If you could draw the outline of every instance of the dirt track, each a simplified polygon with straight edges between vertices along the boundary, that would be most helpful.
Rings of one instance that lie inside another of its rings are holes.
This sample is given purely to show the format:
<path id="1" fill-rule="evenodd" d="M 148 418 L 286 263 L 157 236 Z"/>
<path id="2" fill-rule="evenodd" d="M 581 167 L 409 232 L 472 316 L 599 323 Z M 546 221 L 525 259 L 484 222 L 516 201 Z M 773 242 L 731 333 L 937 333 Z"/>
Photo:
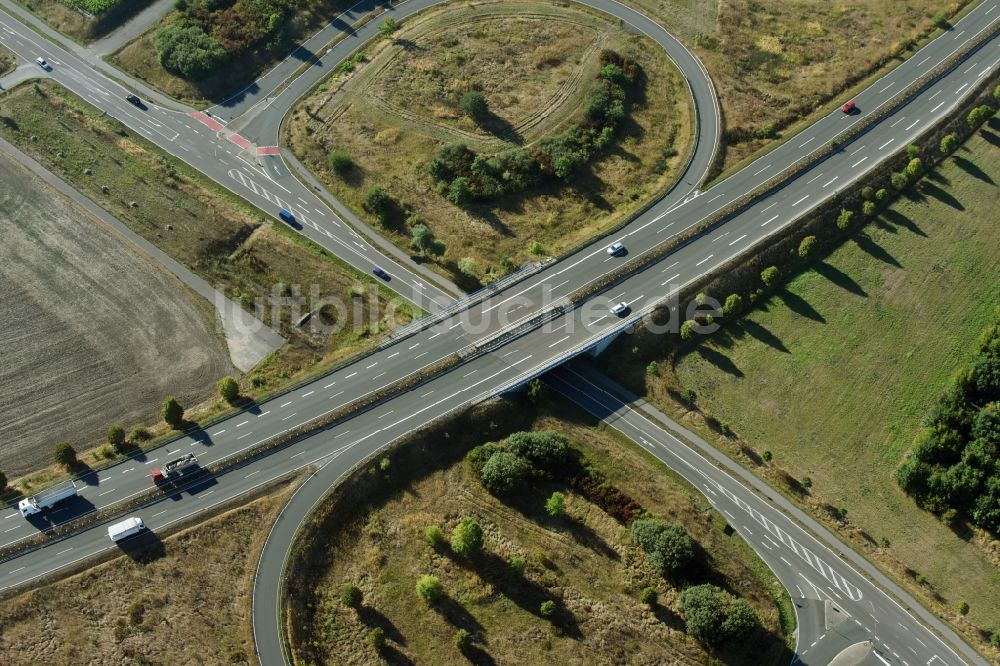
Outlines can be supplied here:
<path id="1" fill-rule="evenodd" d="M 172 393 L 187 405 L 212 393 L 215 379 L 231 371 L 225 345 L 216 332 L 214 311 L 165 272 L 145 260 L 94 219 L 51 190 L 4 154 L 0 158 L 0 467 L 11 477 L 49 463 L 55 442 L 94 443 L 110 422 L 122 422 L 127 428 L 155 418 L 161 398 Z"/>

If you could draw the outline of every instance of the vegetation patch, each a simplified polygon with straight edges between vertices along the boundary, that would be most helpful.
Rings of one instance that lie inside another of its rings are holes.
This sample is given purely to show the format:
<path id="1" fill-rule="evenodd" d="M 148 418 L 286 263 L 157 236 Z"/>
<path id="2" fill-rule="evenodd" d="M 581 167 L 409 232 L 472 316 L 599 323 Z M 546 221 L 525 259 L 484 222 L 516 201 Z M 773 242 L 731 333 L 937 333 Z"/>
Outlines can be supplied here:
<path id="1" fill-rule="evenodd" d="M 949 617 L 971 642 L 988 651 L 983 639 L 997 630 L 1000 550 L 994 536 L 960 519 L 948 526 L 918 507 L 898 487 L 893 476 L 955 368 L 972 361 L 980 331 L 994 322 L 1000 272 L 993 211 L 1000 174 L 995 157 L 1000 136 L 995 118 L 960 148 L 951 134 L 916 151 L 928 159 L 929 151 L 956 152 L 882 213 L 877 203 L 889 195 L 880 188 L 862 188 L 863 211 L 851 217 L 829 213 L 808 230 L 800 229 L 768 257 L 809 256 L 807 266 L 790 280 L 728 300 L 731 289 L 713 292 L 733 314 L 748 306 L 751 311 L 706 340 L 668 342 L 629 340 L 606 368 L 709 436 L 722 448 L 803 503 L 945 617 Z M 805 243 L 808 235 L 836 233 L 841 222 L 854 232 L 836 250 L 816 252 L 816 243 Z M 770 260 L 755 258 L 733 270 L 760 275 Z M 955 613 L 962 600 L 970 604 L 968 616 Z M 870 220 L 859 231 L 858 219 Z M 906 157 L 904 166 L 921 157 Z"/>
<path id="2" fill-rule="evenodd" d="M 639 660 L 693 663 L 778 664 L 790 659 L 779 621 L 780 594 L 765 566 L 700 495 L 638 448 L 566 404 L 547 397 L 538 409 L 526 400 L 494 401 L 423 431 L 349 479 L 319 511 L 291 561 L 287 586 L 292 648 L 297 661 L 321 663 L 334 658 L 345 663 L 377 663 L 383 660 L 444 663 L 568 662 L 581 653 L 612 660 L 626 653 Z M 717 633 L 697 633 L 699 609 L 680 600 L 683 590 L 697 590 L 705 586 L 718 611 L 736 607 L 744 624 L 734 619 Z M 673 554 L 678 566 L 665 575 L 646 553 L 650 550 Z M 572 479 L 586 476 L 601 493 L 579 492 Z M 628 523 L 650 526 L 638 540 L 630 534 Z M 668 536 L 657 538 L 655 526 L 662 523 Z"/>
<path id="3" fill-rule="evenodd" d="M 672 184 L 691 147 L 693 119 L 684 80 L 661 50 L 646 38 L 630 35 L 604 17 L 575 6 L 521 1 L 450 5 L 416 16 L 351 60 L 351 67 L 318 86 L 295 110 L 285 128 L 284 140 L 342 202 L 379 223 L 388 237 L 418 260 L 426 261 L 470 289 L 529 261 L 564 250 L 629 217 Z"/>
<path id="4" fill-rule="evenodd" d="M 79 42 L 86 43 L 99 39 L 121 26 L 138 13 L 151 4 L 153 0 L 16 0 L 22 5 L 58 31 Z"/>

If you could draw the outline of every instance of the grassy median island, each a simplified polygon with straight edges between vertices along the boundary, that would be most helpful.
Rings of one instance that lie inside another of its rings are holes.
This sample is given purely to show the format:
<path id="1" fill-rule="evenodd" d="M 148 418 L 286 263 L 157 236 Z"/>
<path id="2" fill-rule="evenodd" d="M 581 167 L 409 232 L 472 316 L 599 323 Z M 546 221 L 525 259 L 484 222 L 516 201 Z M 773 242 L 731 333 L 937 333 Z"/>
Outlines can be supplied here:
<path id="1" fill-rule="evenodd" d="M 970 2 L 966 0 L 948 3 L 925 0 L 898 2 L 891 0 L 847 0 L 831 3 L 787 0 L 625 0 L 630 5 L 656 19 L 676 35 L 704 62 L 719 96 L 726 130 L 725 167 L 733 166 L 760 149 L 767 147 L 783 128 L 833 100 L 867 76 L 912 54 L 911 45 L 920 37 L 935 30 L 934 19 L 948 17 Z"/>
<path id="2" fill-rule="evenodd" d="M 957 625 L 973 642 L 988 651 L 980 631 L 1000 631 L 1000 544 L 991 535 L 956 522 L 953 529 L 919 507 L 898 486 L 893 475 L 954 372 L 975 355 L 977 338 L 992 321 L 1000 292 L 1000 255 L 996 203 L 1000 194 L 1000 124 L 993 120 L 916 188 L 831 254 L 760 303 L 746 317 L 688 349 L 659 360 L 653 376 L 628 353 L 616 354 L 607 368 L 692 424 L 703 424 L 702 416 L 685 408 L 675 397 L 690 389 L 696 407 L 736 433 L 731 439 L 711 433 L 712 440 L 782 488 L 790 477 L 801 490 L 802 499 L 878 563 L 909 584 L 925 602 Z M 962 619 L 956 609 L 965 600 L 972 610 Z M 741 449 L 756 451 L 753 456 L 739 455 Z"/>
<path id="3" fill-rule="evenodd" d="M 32 12 L 46 23 L 65 35 L 80 43 L 88 43 L 104 37 L 125 23 L 151 4 L 155 0 L 16 0 L 16 2 Z"/>
<path id="4" fill-rule="evenodd" d="M 526 663 L 573 663 L 583 655 L 593 662 L 784 664 L 791 657 L 785 642 L 794 625 L 782 628 L 781 613 L 794 624 L 791 606 L 764 564 L 696 491 L 638 447 L 570 406 L 550 399 L 549 407 L 538 411 L 525 399 L 493 402 L 414 436 L 391 454 L 355 474 L 319 512 L 321 517 L 309 526 L 310 545 L 294 554 L 288 589 L 292 594 L 289 624 L 297 663 Z M 686 632 L 679 592 L 700 584 L 714 584 L 744 602 L 731 601 L 760 624 L 748 623 L 745 635 L 707 647 Z M 658 560 L 677 568 L 664 575 L 630 535 L 630 530 L 657 529 L 649 517 L 680 526 L 667 529 L 675 539 L 693 541 L 693 557 Z M 505 493 L 503 482 L 519 475 L 528 475 Z M 380 651 L 372 647 L 382 637 L 387 643 Z M 492 493 L 479 477 L 493 480 Z M 444 593 L 435 598 L 435 579 Z"/>
<path id="5" fill-rule="evenodd" d="M 262 496 L 162 540 L 161 544 L 135 560 L 123 555 L 72 576 L 5 599 L 0 606 L 0 648 L 5 666 L 100 664 L 255 664 L 250 613 L 253 579 L 258 554 L 275 518 L 292 490 L 288 483 L 267 490 Z"/>
<path id="6" fill-rule="evenodd" d="M 616 23 L 571 4 L 520 2 L 452 3 L 405 21 L 390 39 L 376 42 L 302 101 L 286 124 L 284 139 L 340 200 L 363 217 L 381 222 L 381 228 L 397 245 L 467 285 L 489 280 L 526 261 L 557 253 L 632 215 L 675 181 L 691 148 L 693 119 L 684 79 L 653 41 L 624 32 Z M 429 167 L 440 149 L 464 147 L 454 171 L 434 172 Z M 457 175 L 468 183 L 468 197 L 457 190 Z M 373 189 L 385 192 L 383 200 L 372 199 Z"/>

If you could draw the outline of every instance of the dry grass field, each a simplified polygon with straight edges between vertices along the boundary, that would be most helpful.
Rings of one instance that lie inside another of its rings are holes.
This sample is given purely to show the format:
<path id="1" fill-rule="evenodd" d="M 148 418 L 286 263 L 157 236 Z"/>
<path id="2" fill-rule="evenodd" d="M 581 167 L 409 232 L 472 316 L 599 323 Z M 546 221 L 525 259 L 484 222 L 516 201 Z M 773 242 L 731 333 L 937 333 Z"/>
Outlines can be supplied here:
<path id="1" fill-rule="evenodd" d="M 5 74 L 14 69 L 16 65 L 16 58 L 14 54 L 4 47 L 0 47 L 0 75 Z"/>
<path id="2" fill-rule="evenodd" d="M 163 555 L 156 560 L 141 562 L 121 556 L 79 574 L 5 600 L 0 605 L 0 651 L 5 666 L 75 666 L 79 664 L 125 665 L 144 664 L 255 664 L 250 616 L 251 591 L 256 559 L 272 523 L 291 490 L 286 484 L 253 501 L 163 540 Z"/>
<path id="3" fill-rule="evenodd" d="M 954 530 L 914 504 L 892 477 L 922 424 L 922 420 L 961 363 L 970 357 L 982 329 L 991 322 L 1000 292 L 1000 241 L 996 203 L 1000 194 L 1000 123 L 992 123 L 925 179 L 918 195 L 898 201 L 879 219 L 758 306 L 743 319 L 683 353 L 659 360 L 662 377 L 646 377 L 643 365 L 619 353 L 606 366 L 682 417 L 685 412 L 668 391 L 695 390 L 699 409 L 732 427 L 737 440 L 711 435 L 727 451 L 738 452 L 742 446 L 774 454 L 771 464 L 756 465 L 743 455 L 736 457 L 781 487 L 784 471 L 799 482 L 809 476 L 812 486 L 803 500 L 827 520 L 826 505 L 846 510 L 849 526 L 843 533 L 987 651 L 981 631 L 1000 631 L 1000 540 L 958 524 Z M 963 599 L 972 606 L 968 617 L 960 620 L 955 609 Z M 927 581 L 918 586 L 917 573 Z"/>
<path id="4" fill-rule="evenodd" d="M 0 368 L 0 468 L 12 477 L 48 464 L 56 441 L 69 441 L 78 447 L 105 429 L 111 420 L 142 422 L 153 419 L 164 395 L 174 394 L 186 402 L 199 402 L 212 393 L 214 380 L 231 371 L 226 346 L 217 329 L 214 308 L 101 224 L 4 154 L 0 152 L 0 308 L 0 345 L 4 356 Z"/>
<path id="5" fill-rule="evenodd" d="M 329 535 L 319 566 L 313 621 L 301 637 L 320 662 L 350 664 L 401 663 L 463 664 L 468 663 L 528 664 L 621 663 L 766 665 L 787 663 L 789 658 L 777 609 L 780 593 L 766 567 L 737 535 L 726 535 L 723 520 L 699 494 L 636 446 L 562 402 L 555 408 L 561 416 L 526 417 L 525 405 L 505 403 L 488 409 L 448 434 L 478 442 L 503 438 L 509 429 L 549 429 L 564 433 L 611 485 L 630 496 L 654 516 L 683 523 L 704 553 L 686 573 L 700 583 L 704 577 L 748 600 L 761 616 L 765 630 L 736 645 L 710 653 L 687 635 L 674 605 L 682 580 L 669 582 L 653 570 L 624 527 L 593 502 L 555 482 L 535 482 L 513 502 L 504 503 L 486 491 L 464 458 L 442 462 L 440 451 L 397 471 L 395 463 L 384 475 L 390 482 L 376 498 L 346 489 L 354 504 L 344 526 Z M 447 533 L 466 514 L 477 520 L 485 530 L 485 555 L 477 565 L 428 546 L 423 533 L 429 525 L 439 525 Z M 428 572 L 440 578 L 448 597 L 438 608 L 430 608 L 414 594 L 415 580 Z M 501 562 L 514 555 L 526 559 L 523 584 L 493 573 L 486 561 Z M 364 593 L 364 606 L 357 612 L 340 604 L 339 589 L 346 582 L 357 584 Z M 565 519 L 552 519 L 542 510 L 547 496 L 556 489 L 567 493 Z M 464 655 L 450 643 L 457 627 L 467 627 L 478 636 L 476 646 Z M 372 626 L 384 628 L 390 646 L 379 655 L 365 643 Z M 539 599 L 556 598 L 564 612 L 554 622 L 538 615 Z M 646 585 L 658 589 L 659 602 L 652 610 L 638 601 L 638 594 Z M 427 444 L 436 449 L 462 446 L 455 441 L 443 442 L 435 431 Z"/>
<path id="6" fill-rule="evenodd" d="M 672 183 L 690 148 L 692 118 L 683 79 L 662 52 L 645 39 L 624 33 L 616 24 L 576 6 L 542 2 L 454 3 L 405 22 L 392 40 L 374 44 L 351 75 L 334 75 L 298 106 L 287 123 L 285 140 L 338 198 L 362 216 L 365 193 L 373 185 L 383 186 L 409 213 L 418 216 L 448 248 L 437 266 L 455 276 L 460 259 L 472 259 L 477 275 L 485 281 L 502 272 L 501 259 L 509 266 L 557 252 L 595 235 L 633 213 Z M 455 206 L 436 191 L 425 166 L 438 146 L 461 142 L 485 154 L 532 144 L 563 129 L 582 108 L 599 69 L 600 50 L 609 48 L 640 62 L 648 83 L 643 98 L 637 100 L 615 143 L 569 186 L 552 184 L 478 205 Z M 483 91 L 493 116 L 479 127 L 456 109 L 462 94 L 471 89 Z M 325 164 L 331 150 L 345 151 L 357 166 L 344 177 L 336 176 Z M 400 220 L 383 230 L 401 248 L 411 251 L 409 226 Z M 540 243 L 533 253 L 528 248 L 533 242 Z"/>
<path id="7" fill-rule="evenodd" d="M 864 75 L 881 62 L 896 62 L 891 56 L 907 41 L 929 29 L 933 14 L 950 14 L 965 2 L 869 0 L 803 0 L 625 0 L 629 4 L 659 20 L 702 59 L 716 87 L 730 139 L 726 154 L 726 166 L 732 166 L 769 143 L 766 139 L 753 136 L 767 124 L 785 125 L 837 96 L 860 74 Z"/>

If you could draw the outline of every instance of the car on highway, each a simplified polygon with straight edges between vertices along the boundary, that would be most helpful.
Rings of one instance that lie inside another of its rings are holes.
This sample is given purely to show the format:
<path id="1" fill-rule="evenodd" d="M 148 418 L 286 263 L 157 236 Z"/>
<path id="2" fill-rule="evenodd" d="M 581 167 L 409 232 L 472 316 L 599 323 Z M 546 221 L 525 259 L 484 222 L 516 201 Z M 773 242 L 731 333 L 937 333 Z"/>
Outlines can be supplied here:
<path id="1" fill-rule="evenodd" d="M 372 270 L 373 274 L 385 281 L 389 281 L 391 278 L 387 272 L 381 268 L 376 265 Z"/>
<path id="2" fill-rule="evenodd" d="M 624 253 L 625 249 L 624 245 L 619 241 L 613 243 L 607 247 L 606 251 L 609 256 L 616 256 L 620 254 Z"/>
<path id="3" fill-rule="evenodd" d="M 126 101 L 141 109 L 145 109 L 145 105 L 142 101 L 137 95 L 129 93 L 125 97 Z"/>
<path id="4" fill-rule="evenodd" d="M 852 100 L 843 104 L 840 109 L 843 113 L 849 115 L 855 112 L 857 108 L 855 102 Z"/>
<path id="5" fill-rule="evenodd" d="M 48 71 L 52 71 L 52 67 L 43 57 L 36 58 L 36 62 L 43 70 Z"/>
<path id="6" fill-rule="evenodd" d="M 630 312 L 630 306 L 625 302 L 621 302 L 611 307 L 611 313 L 617 316 L 622 317 L 626 315 Z"/>
<path id="7" fill-rule="evenodd" d="M 291 211 L 284 209 L 280 209 L 278 215 L 280 219 L 290 226 L 297 229 L 301 228 L 301 224 L 297 221 L 294 215 Z"/>

